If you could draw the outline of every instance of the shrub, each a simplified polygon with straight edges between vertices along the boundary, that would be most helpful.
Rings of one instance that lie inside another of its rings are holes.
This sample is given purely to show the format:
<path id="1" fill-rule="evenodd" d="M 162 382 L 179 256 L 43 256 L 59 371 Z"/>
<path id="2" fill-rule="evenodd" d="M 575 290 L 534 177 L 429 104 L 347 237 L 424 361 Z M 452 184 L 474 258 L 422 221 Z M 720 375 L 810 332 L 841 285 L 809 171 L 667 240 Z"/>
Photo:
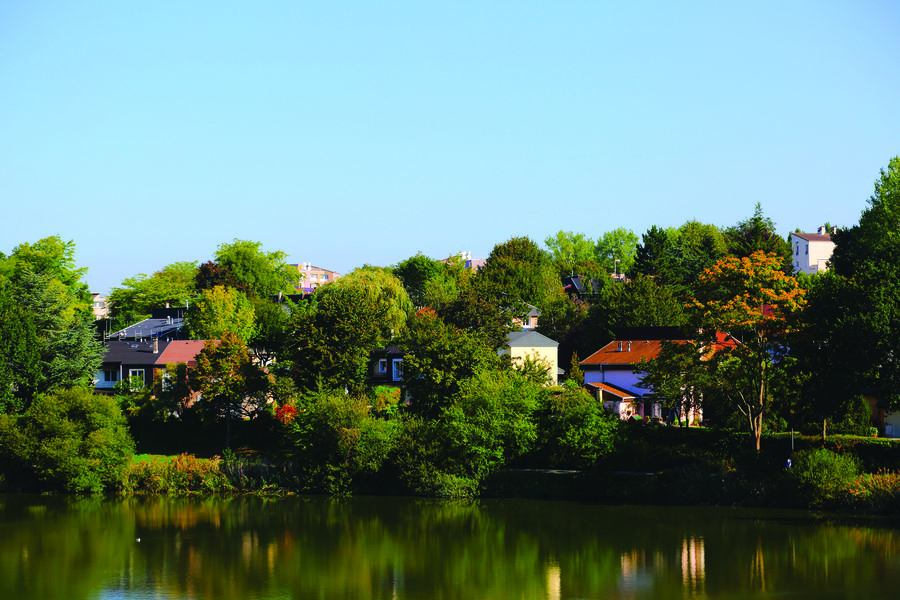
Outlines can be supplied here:
<path id="1" fill-rule="evenodd" d="M 203 460 L 188 454 L 183 454 L 167 460 L 155 460 L 147 458 L 130 462 L 123 471 L 118 490 L 123 493 L 181 495 L 196 493 L 211 493 L 228 491 L 230 486 L 227 478 L 221 469 L 221 461 L 217 459 Z"/>
<path id="2" fill-rule="evenodd" d="M 99 492 L 116 484 L 121 470 L 133 454 L 134 444 L 127 430 L 125 419 L 115 401 L 108 397 L 96 395 L 85 389 L 76 388 L 39 396 L 21 417 L 5 417 L 0 424 L 0 456 L 7 472 L 20 488 L 38 488 L 45 491 L 82 492 Z"/>
<path id="3" fill-rule="evenodd" d="M 599 402 L 580 388 L 546 394 L 542 401 L 537 417 L 539 429 L 542 433 L 542 442 L 540 450 L 549 467 L 582 469 L 594 466 L 599 459 L 613 451 L 618 429 L 619 420 L 603 409 Z"/>
<path id="4" fill-rule="evenodd" d="M 825 448 L 798 452 L 789 473 L 790 479 L 794 482 L 801 501 L 806 505 L 813 508 L 833 507 L 845 501 L 850 484 L 859 476 L 858 460 L 853 455 L 833 453 Z"/>
<path id="5" fill-rule="evenodd" d="M 406 420 L 394 457 L 399 479 L 415 494 L 445 497 L 462 497 L 475 495 L 485 479 L 531 449 L 537 438 L 537 428 L 532 416 L 544 391 L 543 387 L 517 371 L 483 371 L 460 383 L 460 389 L 449 405 L 434 418 L 410 418 Z"/>
<path id="6" fill-rule="evenodd" d="M 373 416 L 367 398 L 347 395 L 340 391 L 323 391 L 298 399 L 297 409 L 289 421 L 282 421 L 282 454 L 295 462 L 303 480 L 300 486 L 331 493 L 346 493 L 357 483 L 375 478 L 395 442 L 399 428 L 399 420 L 386 420 Z"/>

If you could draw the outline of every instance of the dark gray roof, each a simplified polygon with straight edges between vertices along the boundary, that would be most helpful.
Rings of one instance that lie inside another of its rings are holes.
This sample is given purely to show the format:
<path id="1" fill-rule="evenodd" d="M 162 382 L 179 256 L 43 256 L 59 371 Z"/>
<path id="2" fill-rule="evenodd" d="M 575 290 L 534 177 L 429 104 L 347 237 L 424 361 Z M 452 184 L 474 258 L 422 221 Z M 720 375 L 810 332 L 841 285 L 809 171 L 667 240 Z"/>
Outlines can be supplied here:
<path id="1" fill-rule="evenodd" d="M 162 354 L 168 343 L 167 341 L 158 341 L 158 353 L 153 352 L 153 342 L 122 341 L 109 341 L 106 345 L 106 353 L 103 360 L 104 364 L 151 365 L 155 364 Z"/>

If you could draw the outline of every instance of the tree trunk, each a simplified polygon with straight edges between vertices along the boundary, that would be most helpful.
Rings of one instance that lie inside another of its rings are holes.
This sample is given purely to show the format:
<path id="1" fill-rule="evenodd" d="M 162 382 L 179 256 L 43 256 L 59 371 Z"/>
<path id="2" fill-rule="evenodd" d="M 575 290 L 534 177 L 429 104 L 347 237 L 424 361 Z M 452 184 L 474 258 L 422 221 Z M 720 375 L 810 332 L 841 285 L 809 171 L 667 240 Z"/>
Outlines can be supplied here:
<path id="1" fill-rule="evenodd" d="M 826 438 L 827 423 L 827 419 L 823 419 L 823 427 L 822 431 L 823 443 L 825 442 Z"/>

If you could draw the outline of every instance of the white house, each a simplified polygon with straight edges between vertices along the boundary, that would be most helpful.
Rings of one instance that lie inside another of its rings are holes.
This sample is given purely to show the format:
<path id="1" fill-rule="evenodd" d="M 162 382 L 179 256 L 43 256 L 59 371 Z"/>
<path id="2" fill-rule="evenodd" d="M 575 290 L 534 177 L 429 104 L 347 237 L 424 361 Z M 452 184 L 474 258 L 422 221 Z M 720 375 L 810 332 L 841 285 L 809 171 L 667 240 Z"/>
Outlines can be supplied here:
<path id="1" fill-rule="evenodd" d="M 790 240 L 792 255 L 792 264 L 794 273 L 803 272 L 809 274 L 815 274 L 827 270 L 827 264 L 833 252 L 835 245 L 831 238 L 831 233 L 826 231 L 826 227 L 819 227 L 818 233 L 790 233 Z"/>

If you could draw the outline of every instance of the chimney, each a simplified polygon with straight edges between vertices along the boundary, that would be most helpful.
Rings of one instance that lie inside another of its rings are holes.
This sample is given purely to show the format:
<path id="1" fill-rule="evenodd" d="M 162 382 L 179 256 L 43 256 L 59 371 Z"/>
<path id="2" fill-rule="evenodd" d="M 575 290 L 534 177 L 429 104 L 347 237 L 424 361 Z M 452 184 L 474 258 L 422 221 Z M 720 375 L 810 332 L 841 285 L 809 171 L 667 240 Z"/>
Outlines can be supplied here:
<path id="1" fill-rule="evenodd" d="M 153 342 L 153 354 L 158 354 L 159 352 L 159 350 L 158 339 L 154 339 Z"/>
<path id="2" fill-rule="evenodd" d="M 818 234 L 823 235 L 826 233 L 826 229 L 825 226 L 820 226 L 817 231 Z"/>
<path id="3" fill-rule="evenodd" d="M 617 351 L 620 352 L 621 352 L 623 348 L 622 347 L 622 343 L 623 342 L 619 341 L 617 343 Z"/>
<path id="4" fill-rule="evenodd" d="M 628 341 L 628 346 L 627 348 L 630 353 L 631 350 L 631 343 L 632 345 L 631 341 Z"/>

